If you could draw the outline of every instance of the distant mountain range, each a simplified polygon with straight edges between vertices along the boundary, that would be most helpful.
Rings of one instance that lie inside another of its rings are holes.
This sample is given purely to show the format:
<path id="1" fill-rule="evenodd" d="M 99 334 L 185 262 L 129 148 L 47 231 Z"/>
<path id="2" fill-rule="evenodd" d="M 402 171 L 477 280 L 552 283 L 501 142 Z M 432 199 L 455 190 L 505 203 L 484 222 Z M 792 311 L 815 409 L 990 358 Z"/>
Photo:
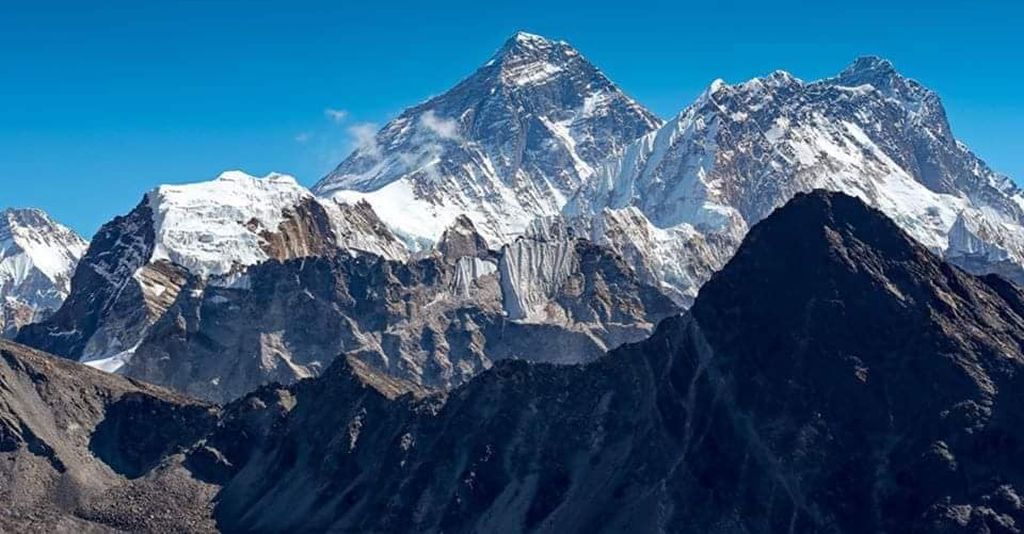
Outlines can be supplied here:
<path id="1" fill-rule="evenodd" d="M 752 227 L 732 259 L 706 284 L 689 313 L 663 321 L 651 338 L 616 350 L 589 365 L 556 365 L 504 360 L 449 393 L 425 393 L 353 356 L 337 359 L 319 376 L 290 386 L 268 385 L 224 406 L 205 405 L 167 391 L 46 356 L 21 345 L 0 341 L 0 497 L 6 503 L 1 524 L 16 530 L 251 531 L 610 532 L 632 531 L 771 532 L 1012 532 L 1024 521 L 1021 416 L 1024 366 L 1024 291 L 996 276 L 975 277 L 943 261 L 883 214 L 853 197 L 819 190 L 796 197 Z"/>
<path id="2" fill-rule="evenodd" d="M 282 174 L 258 179 L 233 170 L 210 182 L 156 188 L 132 212 L 103 226 L 73 278 L 71 272 L 85 244 L 54 222 L 38 225 L 35 252 L 5 260 L 5 320 L 7 336 L 23 325 L 20 341 L 91 365 L 172 386 L 211 400 L 228 400 L 272 379 L 286 383 L 320 373 L 339 352 L 359 351 L 370 364 L 426 388 L 452 388 L 503 357 L 528 358 L 536 351 L 503 335 L 511 325 L 548 332 L 540 335 L 567 347 L 559 361 L 589 361 L 604 351 L 647 334 L 662 317 L 688 307 L 704 283 L 729 260 L 749 228 L 798 193 L 816 188 L 847 192 L 882 210 L 923 245 L 969 271 L 1024 281 L 1024 213 L 1021 191 L 1007 178 L 997 174 L 954 138 L 938 96 L 877 57 L 860 58 L 835 77 L 804 83 L 783 71 L 732 86 L 718 80 L 678 116 L 664 123 L 629 97 L 569 44 L 521 32 L 513 35 L 489 61 L 449 91 L 403 112 L 309 191 Z"/>

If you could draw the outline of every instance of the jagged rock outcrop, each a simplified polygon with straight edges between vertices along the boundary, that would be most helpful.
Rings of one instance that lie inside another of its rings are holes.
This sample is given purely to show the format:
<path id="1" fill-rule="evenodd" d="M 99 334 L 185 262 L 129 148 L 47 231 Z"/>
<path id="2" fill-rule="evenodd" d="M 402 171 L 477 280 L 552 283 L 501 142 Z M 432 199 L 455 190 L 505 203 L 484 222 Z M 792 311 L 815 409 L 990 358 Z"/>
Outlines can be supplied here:
<path id="1" fill-rule="evenodd" d="M 195 282 L 183 288 L 178 299 L 146 333 L 122 373 L 203 398 L 218 401 L 232 400 L 267 382 L 287 383 L 321 374 L 339 354 L 346 353 L 379 372 L 436 391 L 458 386 L 502 359 L 579 363 L 594 360 L 610 348 L 645 337 L 660 320 L 678 311 L 669 298 L 657 290 L 639 283 L 623 260 L 586 241 L 572 240 L 553 245 L 530 242 L 527 246 L 557 246 L 573 269 L 541 284 L 547 272 L 537 264 L 520 265 L 514 277 L 506 274 L 513 252 L 494 253 L 478 247 L 472 255 L 453 258 L 440 254 L 408 262 L 397 262 L 370 255 L 351 256 L 347 254 L 268 262 L 252 268 L 242 277 Z M 514 295 L 531 294 L 531 315 L 519 316 Z M 469 244 L 482 242 L 472 236 L 460 234 Z M 471 249 L 453 244 L 447 251 Z"/>
<path id="2" fill-rule="evenodd" d="M 467 216 L 492 245 L 499 246 L 519 235 L 534 217 L 557 214 L 567 198 L 594 172 L 594 167 L 632 141 L 658 127 L 662 122 L 625 94 L 569 44 L 518 31 L 484 66 L 447 92 L 407 110 L 383 127 L 371 141 L 358 148 L 313 188 L 316 194 L 349 200 L 365 199 L 391 228 L 413 248 L 429 248 L 459 216 Z"/>
<path id="3" fill-rule="evenodd" d="M 9 209 L 0 210 L 0 336 L 10 338 L 24 325 L 41 320 L 56 310 L 69 293 L 71 277 L 75 266 L 87 247 L 87 242 L 70 229 L 53 220 L 43 211 L 36 209 Z"/>

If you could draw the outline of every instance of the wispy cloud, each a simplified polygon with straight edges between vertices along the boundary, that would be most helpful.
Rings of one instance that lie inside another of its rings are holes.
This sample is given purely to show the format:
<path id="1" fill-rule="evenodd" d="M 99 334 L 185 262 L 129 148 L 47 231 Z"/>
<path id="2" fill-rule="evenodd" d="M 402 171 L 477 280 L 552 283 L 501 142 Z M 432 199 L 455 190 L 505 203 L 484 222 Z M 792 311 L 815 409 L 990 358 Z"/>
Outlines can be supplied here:
<path id="1" fill-rule="evenodd" d="M 355 149 L 370 157 L 379 158 L 381 154 L 380 148 L 377 143 L 376 137 L 376 133 L 379 128 L 375 123 L 359 123 L 348 127 L 347 132 L 351 139 L 351 146 Z"/>
<path id="2" fill-rule="evenodd" d="M 349 115 L 348 111 L 341 109 L 329 108 L 324 109 L 324 115 L 333 122 L 338 123 L 344 122 Z"/>
<path id="3" fill-rule="evenodd" d="M 310 132 L 300 132 L 294 136 L 294 141 L 301 144 L 307 143 L 309 141 L 313 138 L 313 134 Z"/>
<path id="4" fill-rule="evenodd" d="M 443 139 L 459 139 L 458 124 L 455 120 L 438 117 L 433 110 L 429 110 L 421 116 L 420 121 L 423 127 L 434 133 L 439 137 Z"/>

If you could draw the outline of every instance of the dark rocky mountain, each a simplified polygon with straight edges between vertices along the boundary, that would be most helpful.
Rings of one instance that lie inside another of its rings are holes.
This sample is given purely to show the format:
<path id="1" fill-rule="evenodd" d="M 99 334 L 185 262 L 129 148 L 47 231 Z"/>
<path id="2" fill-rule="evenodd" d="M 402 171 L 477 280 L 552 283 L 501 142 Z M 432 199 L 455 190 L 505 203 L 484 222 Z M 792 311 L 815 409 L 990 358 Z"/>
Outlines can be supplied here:
<path id="1" fill-rule="evenodd" d="M 171 392 L 48 355 L 11 342 L 0 340 L 0 503 L 0 532 L 193 532 L 212 531 L 216 527 L 209 513 L 218 486 L 197 480 L 176 458 L 193 447 L 194 441 L 214 429 L 219 410 Z"/>
<path id="2" fill-rule="evenodd" d="M 34 355 L 22 356 L 3 346 L 4 456 L 34 461 L 40 473 L 58 472 L 51 450 L 64 465 L 77 466 L 64 451 L 65 414 L 28 434 L 17 421 L 88 410 L 76 420 L 86 464 L 126 475 L 123 496 L 158 476 L 176 476 L 176 491 L 160 493 L 170 511 L 188 501 L 196 516 L 210 512 L 224 531 L 275 531 L 588 532 L 592 531 L 809 532 L 1018 532 L 1024 518 L 1020 495 L 1024 484 L 1023 394 L 1024 291 L 994 276 L 977 277 L 941 261 L 877 211 L 848 195 L 818 191 L 802 194 L 752 228 L 732 261 L 705 286 L 688 315 L 665 319 L 650 339 L 623 347 L 590 364 L 562 366 L 505 359 L 445 396 L 432 395 L 351 357 L 336 360 L 321 376 L 286 387 L 266 386 L 218 411 L 146 388 L 145 412 L 115 408 L 119 391 L 146 387 Z M 147 439 L 157 421 L 173 421 L 157 428 L 177 439 Z M 81 508 L 61 504 L 71 521 L 81 521 Z M 107 508 L 106 524 L 121 524 L 115 508 Z M 55 494 L 42 493 L 36 506 L 59 501 Z"/>
<path id="3" fill-rule="evenodd" d="M 848 195 L 820 192 L 802 194 L 752 229 L 734 259 L 704 287 L 689 316 L 665 320 L 651 339 L 621 348 L 591 365 L 562 367 L 505 360 L 450 395 L 446 401 L 385 398 L 341 360 L 319 379 L 293 387 L 295 406 L 229 480 L 219 496 L 218 519 L 229 528 L 271 530 L 304 527 L 361 531 L 536 531 L 867 532 L 1016 532 L 1024 518 L 1020 495 L 1024 482 L 1021 372 L 1024 368 L 1024 293 L 995 276 L 977 278 L 941 261 L 881 214 Z"/>

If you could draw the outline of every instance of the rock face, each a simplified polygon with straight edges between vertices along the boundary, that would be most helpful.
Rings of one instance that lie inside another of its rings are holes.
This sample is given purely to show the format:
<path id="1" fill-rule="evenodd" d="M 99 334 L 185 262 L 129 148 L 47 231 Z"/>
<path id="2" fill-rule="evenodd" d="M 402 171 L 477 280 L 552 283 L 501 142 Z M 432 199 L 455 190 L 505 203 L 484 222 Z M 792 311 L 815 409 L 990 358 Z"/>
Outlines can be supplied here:
<path id="1" fill-rule="evenodd" d="M 862 57 L 837 76 L 815 82 L 803 82 L 782 71 L 733 86 L 717 81 L 693 104 L 661 128 L 632 144 L 622 157 L 604 166 L 568 203 L 564 211 L 584 233 L 624 254 L 637 250 L 640 264 L 650 266 L 652 278 L 674 287 L 682 296 L 691 298 L 709 274 L 731 256 L 747 229 L 800 192 L 821 188 L 853 194 L 880 209 L 926 247 L 977 273 L 996 272 L 1024 281 L 1024 214 L 1021 193 L 1009 179 L 992 171 L 953 136 L 939 97 L 917 82 L 900 75 L 887 60 Z"/>
<path id="2" fill-rule="evenodd" d="M 20 332 L 18 339 L 25 344 L 110 371 L 119 370 L 132 356 L 147 332 L 179 297 L 182 289 L 216 278 L 227 285 L 243 279 L 248 268 L 273 259 L 282 260 L 346 251 L 371 253 L 394 259 L 407 258 L 406 248 L 381 224 L 367 204 L 348 205 L 319 200 L 289 177 L 277 174 L 258 179 L 233 170 L 212 181 L 178 186 L 162 186 L 149 193 L 133 211 L 102 226 L 72 279 L 70 297 L 53 316 Z"/>
<path id="3" fill-rule="evenodd" d="M 0 340 L 0 500 L 5 504 L 0 512 L 0 530 L 7 532 L 96 532 L 151 531 L 204 532 L 215 530 L 210 511 L 217 486 L 196 480 L 189 472 L 169 459 L 192 447 L 194 441 L 212 430 L 218 415 L 218 410 L 162 389 L 134 382 Z"/>
<path id="4" fill-rule="evenodd" d="M 1014 286 L 992 276 L 977 278 L 941 261 L 877 211 L 846 195 L 818 192 L 798 197 L 753 228 L 731 262 L 705 286 L 688 316 L 665 320 L 651 339 L 621 348 L 591 365 L 563 367 L 506 360 L 450 394 L 446 401 L 386 398 L 343 359 L 317 379 L 292 387 L 294 407 L 256 447 L 239 452 L 218 499 L 218 522 L 228 530 L 277 530 L 579 532 L 583 531 L 820 532 L 1014 532 L 1024 519 L 1019 497 L 1024 483 L 1021 378 L 1024 367 L 1024 295 Z"/>
<path id="5" fill-rule="evenodd" d="M 1016 532 L 1024 519 L 1020 498 L 1024 477 L 1023 383 L 1024 292 L 996 276 L 975 277 L 945 263 L 876 210 L 847 195 L 817 191 L 796 198 L 752 228 L 732 260 L 705 286 L 688 315 L 666 319 L 650 339 L 623 347 L 590 364 L 562 366 L 505 360 L 442 397 L 370 367 L 354 355 L 337 360 L 319 376 L 287 387 L 267 386 L 218 409 L 0 342 L 0 493 L 10 505 L 0 517 L 3 528 L 107 526 L 125 529 L 208 530 L 211 502 L 217 529 L 228 531 L 618 532 L 623 531 L 782 532 Z"/>
<path id="6" fill-rule="evenodd" d="M 659 126 L 661 121 L 626 95 L 568 44 L 521 32 L 514 35 L 486 64 L 449 91 L 401 113 L 313 188 L 316 193 L 350 201 L 365 199 L 398 235 L 414 247 L 427 247 L 461 214 L 469 217 L 483 235 L 496 246 L 507 242 L 521 233 L 534 217 L 557 214 L 568 197 L 593 174 L 596 164 L 620 151 L 625 145 Z"/>
<path id="7" fill-rule="evenodd" d="M 391 261 L 375 256 L 342 254 L 263 263 L 248 270 L 244 277 L 192 279 L 144 336 L 122 373 L 210 400 L 228 401 L 272 380 L 284 384 L 320 374 L 338 355 L 346 352 L 373 369 L 424 388 L 442 390 L 457 386 L 504 358 L 576 364 L 596 359 L 610 348 L 645 337 L 660 320 L 678 311 L 670 299 L 656 289 L 639 283 L 621 259 L 583 240 L 512 244 L 499 253 L 489 252 L 470 224 L 447 231 L 443 249 L 458 256 L 440 254 L 408 262 Z M 550 280 L 542 266 L 527 264 L 509 268 L 525 250 L 545 250 L 556 247 L 572 270 Z M 520 315 L 517 296 L 530 294 L 529 313 Z"/>
<path id="8" fill-rule="evenodd" d="M 353 353 L 368 366 L 426 389 L 446 389 L 459 385 L 497 360 L 510 358 L 571 363 L 589 362 L 615 346 L 645 338 L 661 319 L 679 310 L 660 290 L 641 283 L 622 258 L 585 241 L 566 236 L 524 239 L 493 252 L 468 218 L 460 217 L 442 235 L 435 250 L 412 259 L 365 202 L 352 205 L 317 199 L 286 177 L 255 178 L 229 172 L 213 182 L 158 188 L 130 213 L 103 226 L 75 274 L 71 296 L 52 318 L 24 329 L 17 338 L 22 343 L 97 367 L 172 388 L 209 401 L 225 402 L 268 382 L 288 383 L 320 374 L 340 353 Z"/>
<path id="9" fill-rule="evenodd" d="M 56 310 L 69 293 L 71 277 L 76 264 L 85 251 L 87 243 L 73 231 L 50 218 L 45 212 L 35 209 L 5 209 L 0 212 L 0 337 L 11 337 L 24 325 L 41 320 Z"/>

